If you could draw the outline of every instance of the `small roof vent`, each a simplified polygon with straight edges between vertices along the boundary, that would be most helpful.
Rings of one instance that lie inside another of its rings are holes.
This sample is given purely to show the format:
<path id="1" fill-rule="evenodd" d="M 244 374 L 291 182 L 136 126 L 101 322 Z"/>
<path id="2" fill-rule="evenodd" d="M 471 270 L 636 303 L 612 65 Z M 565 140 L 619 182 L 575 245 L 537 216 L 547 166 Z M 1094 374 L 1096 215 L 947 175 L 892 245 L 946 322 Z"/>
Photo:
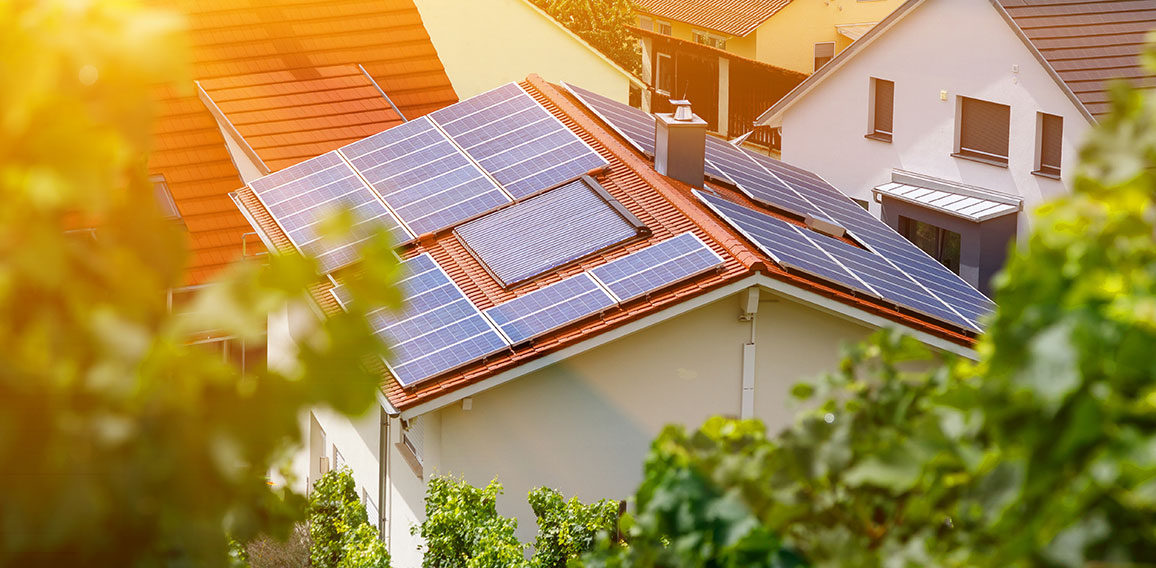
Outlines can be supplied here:
<path id="1" fill-rule="evenodd" d="M 669 101 L 675 110 L 673 119 L 682 122 L 694 121 L 694 115 L 691 109 L 691 103 L 689 100 L 681 99 L 679 100 L 671 100 Z"/>
<path id="2" fill-rule="evenodd" d="M 828 219 L 811 215 L 806 215 L 805 220 L 806 226 L 812 230 L 836 238 L 841 238 L 845 235 L 846 231 L 844 227 L 833 221 Z"/>

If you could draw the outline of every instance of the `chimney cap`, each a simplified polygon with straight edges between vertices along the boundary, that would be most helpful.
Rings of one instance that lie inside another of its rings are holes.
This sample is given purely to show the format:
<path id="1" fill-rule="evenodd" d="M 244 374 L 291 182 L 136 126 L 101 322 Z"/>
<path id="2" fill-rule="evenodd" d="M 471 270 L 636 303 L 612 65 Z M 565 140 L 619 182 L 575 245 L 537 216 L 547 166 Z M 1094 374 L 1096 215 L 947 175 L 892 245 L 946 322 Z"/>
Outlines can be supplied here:
<path id="1" fill-rule="evenodd" d="M 673 100 L 670 100 L 670 104 L 674 107 L 675 111 L 672 116 L 675 120 L 684 122 L 688 121 L 692 121 L 695 117 L 691 109 L 691 104 L 689 100 L 681 99 L 677 99 Z"/>

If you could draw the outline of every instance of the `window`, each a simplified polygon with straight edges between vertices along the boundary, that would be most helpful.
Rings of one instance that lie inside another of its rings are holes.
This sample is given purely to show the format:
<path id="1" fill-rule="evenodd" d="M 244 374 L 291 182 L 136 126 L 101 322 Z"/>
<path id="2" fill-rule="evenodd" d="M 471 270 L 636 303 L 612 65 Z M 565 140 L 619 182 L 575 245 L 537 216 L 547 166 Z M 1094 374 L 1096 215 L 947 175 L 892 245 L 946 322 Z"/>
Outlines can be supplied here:
<path id="1" fill-rule="evenodd" d="M 899 233 L 941 263 L 954 273 L 959 274 L 961 253 L 961 234 L 903 216 L 899 216 Z"/>
<path id="2" fill-rule="evenodd" d="M 159 209 L 166 219 L 180 219 L 181 215 L 172 196 L 166 181 L 163 175 L 153 175 L 149 178 L 153 185 L 155 198 Z"/>
<path id="3" fill-rule="evenodd" d="M 653 31 L 654 27 L 654 23 L 651 18 L 642 16 L 638 16 L 637 24 L 639 28 L 650 31 Z"/>
<path id="4" fill-rule="evenodd" d="M 655 73 L 656 79 L 655 84 L 655 88 L 658 93 L 669 96 L 673 90 L 674 80 L 674 70 L 672 57 L 668 54 L 658 53 L 656 57 L 656 66 Z"/>
<path id="5" fill-rule="evenodd" d="M 892 142 L 894 102 L 894 82 L 887 80 L 875 78 L 871 78 L 870 107 L 869 111 L 870 117 L 870 128 L 867 137 L 876 140 L 887 142 Z"/>
<path id="6" fill-rule="evenodd" d="M 725 50 L 726 48 L 726 41 L 723 37 L 707 32 L 696 30 L 694 30 L 692 34 L 694 42 L 707 46 Z"/>
<path id="7" fill-rule="evenodd" d="M 423 463 L 424 437 L 424 432 L 421 424 L 416 418 L 411 420 L 403 427 L 402 436 L 402 442 L 412 453 L 419 463 Z"/>
<path id="8" fill-rule="evenodd" d="M 957 148 L 955 156 L 1006 167 L 1008 163 L 1009 135 L 1010 131 L 1010 106 L 966 97 L 960 97 L 957 119 Z"/>
<path id="9" fill-rule="evenodd" d="M 835 43 L 833 42 L 814 43 L 814 71 L 817 71 L 827 63 L 833 59 L 835 54 Z"/>
<path id="10" fill-rule="evenodd" d="M 1063 120 L 1060 116 L 1043 113 L 1037 113 L 1037 154 L 1035 174 L 1059 178 L 1061 171 L 1062 138 L 1063 130 Z"/>
<path id="11" fill-rule="evenodd" d="M 656 21 L 657 27 L 657 32 L 664 35 L 672 35 L 672 25 L 670 22 Z"/>

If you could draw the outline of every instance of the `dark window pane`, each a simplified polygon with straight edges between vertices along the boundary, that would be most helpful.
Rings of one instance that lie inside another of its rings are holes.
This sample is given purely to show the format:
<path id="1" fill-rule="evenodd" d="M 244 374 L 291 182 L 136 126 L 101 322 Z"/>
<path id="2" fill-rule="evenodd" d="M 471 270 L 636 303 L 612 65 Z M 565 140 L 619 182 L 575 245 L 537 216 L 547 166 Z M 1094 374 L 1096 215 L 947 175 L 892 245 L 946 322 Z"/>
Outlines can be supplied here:
<path id="1" fill-rule="evenodd" d="M 900 216 L 899 221 L 899 233 L 954 273 L 959 274 L 961 254 L 961 234 L 944 229 L 931 224 Z"/>
<path id="2" fill-rule="evenodd" d="M 937 258 L 947 268 L 958 275 L 960 270 L 961 248 L 961 237 L 959 233 L 953 232 L 945 229 L 941 229 L 941 239 L 940 252 Z"/>
<path id="3" fill-rule="evenodd" d="M 962 99 L 960 125 L 960 153 L 1000 161 L 1006 163 L 1008 154 L 1010 123 L 1010 106 L 965 97 Z"/>
<path id="4" fill-rule="evenodd" d="M 673 61 L 671 57 L 663 54 L 658 54 L 657 58 L 656 71 L 657 78 L 656 83 L 656 88 L 661 91 L 668 93 L 672 92 L 674 82 L 673 67 Z"/>

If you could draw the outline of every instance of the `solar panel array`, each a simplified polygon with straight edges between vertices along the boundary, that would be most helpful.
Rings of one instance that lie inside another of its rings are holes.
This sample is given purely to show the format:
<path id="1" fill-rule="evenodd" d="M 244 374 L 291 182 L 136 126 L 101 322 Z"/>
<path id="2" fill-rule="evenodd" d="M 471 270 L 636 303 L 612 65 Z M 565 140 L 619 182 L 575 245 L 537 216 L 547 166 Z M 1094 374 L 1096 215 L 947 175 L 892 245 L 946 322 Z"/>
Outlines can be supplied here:
<path id="1" fill-rule="evenodd" d="M 871 277 L 860 274 L 858 279 L 889 300 L 917 311 L 975 330 L 981 329 L 978 322 L 994 308 L 994 304 L 969 284 L 815 174 L 757 153 L 747 151 L 708 136 L 706 147 L 706 174 L 718 180 L 733 185 L 755 201 L 800 216 L 809 214 L 833 220 L 846 228 L 852 237 L 874 254 L 871 259 L 854 252 L 839 261 L 855 271 L 868 273 L 881 267 L 879 260 L 917 284 L 922 294 L 871 281 Z M 612 128 L 638 148 L 653 148 L 653 128 L 645 129 L 636 109 L 568 85 L 573 94 Z M 857 257 L 862 266 L 851 266 Z"/>
<path id="2" fill-rule="evenodd" d="M 584 272 L 541 289 L 529 293 L 484 311 L 514 345 L 565 326 L 615 306 L 617 301 L 588 274 Z"/>
<path id="3" fill-rule="evenodd" d="M 316 259 L 323 272 L 330 272 L 356 261 L 356 245 L 366 238 L 369 229 L 375 225 L 384 226 L 397 242 L 409 241 L 412 237 L 374 193 L 336 152 L 330 152 L 313 159 L 253 181 L 249 186 L 290 240 L 300 252 Z M 318 227 L 326 218 L 342 209 L 350 210 L 355 220 L 352 237 L 344 240 L 323 239 Z"/>
<path id="4" fill-rule="evenodd" d="M 446 228 L 511 202 L 510 198 L 424 116 L 349 145 L 340 150 L 413 232 L 418 235 Z"/>
<path id="5" fill-rule="evenodd" d="M 392 374 L 402 386 L 407 387 L 508 348 L 509 344 L 427 253 L 403 262 L 403 269 L 408 275 L 399 282 L 402 291 L 404 308 L 398 313 L 380 309 L 368 314 L 372 328 L 391 347 L 387 363 Z"/>
<path id="6" fill-rule="evenodd" d="M 605 160 L 516 84 L 512 83 L 427 115 L 433 120 L 484 169 L 488 172 L 517 200 L 607 165 Z"/>
<path id="7" fill-rule="evenodd" d="M 721 266 L 724 260 L 692 233 L 684 233 L 590 270 L 591 274 L 596 278 L 622 303 L 661 289 L 680 281 Z"/>
<path id="8" fill-rule="evenodd" d="M 639 151 L 648 156 L 655 156 L 655 119 L 652 114 L 620 103 L 612 99 L 567 83 L 563 83 L 564 87 L 584 104 L 595 114 Z"/>
<path id="9" fill-rule="evenodd" d="M 637 236 L 641 225 L 635 218 L 627 219 L 617 210 L 584 179 L 580 179 L 457 227 L 454 232 L 463 243 L 503 285 L 509 286 Z"/>

